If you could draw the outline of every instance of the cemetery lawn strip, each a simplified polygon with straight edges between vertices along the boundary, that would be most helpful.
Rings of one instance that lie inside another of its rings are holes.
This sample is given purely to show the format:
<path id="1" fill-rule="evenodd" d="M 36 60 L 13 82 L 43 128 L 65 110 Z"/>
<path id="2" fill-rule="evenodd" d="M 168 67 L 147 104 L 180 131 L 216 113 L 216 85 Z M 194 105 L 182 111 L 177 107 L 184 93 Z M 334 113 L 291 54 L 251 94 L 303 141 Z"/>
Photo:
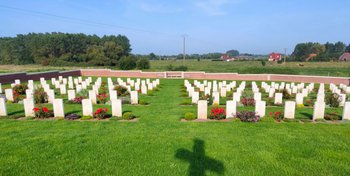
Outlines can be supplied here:
<path id="1" fill-rule="evenodd" d="M 77 121 L 55 120 L 16 120 L 16 118 L 24 116 L 23 105 L 19 104 L 8 104 L 9 117 L 0 119 L 0 175 L 187 175 L 190 168 L 189 162 L 175 157 L 180 148 L 193 152 L 194 141 L 199 140 L 204 142 L 205 156 L 222 163 L 224 175 L 346 175 L 350 173 L 350 123 L 338 123 L 334 124 L 322 123 L 299 123 L 295 122 L 277 123 L 269 117 L 257 123 L 243 123 L 235 121 L 225 123 L 213 122 L 207 123 L 189 122 L 183 123 L 180 119 L 186 111 L 196 113 L 196 106 L 179 106 L 187 97 L 181 97 L 181 88 L 184 80 L 165 80 L 161 81 L 161 90 L 154 92 L 154 96 L 140 96 L 140 98 L 151 104 L 147 106 L 139 106 L 123 105 L 123 111 L 131 111 L 139 118 L 137 122 L 128 123 L 111 120 L 107 121 Z M 307 119 L 313 113 L 311 108 L 297 108 L 297 119 Z M 65 104 L 65 113 L 81 113 L 81 105 L 75 105 Z M 266 112 L 282 111 L 284 107 L 268 107 Z M 238 110 L 247 109 L 253 110 L 253 106 L 248 108 L 238 107 Z M 206 175 L 217 175 L 211 171 L 206 171 Z M 98 105 L 93 108 L 99 107 L 109 107 L 109 105 Z M 341 107 L 333 110 L 342 113 Z M 212 166 L 218 170 L 218 166 Z"/>

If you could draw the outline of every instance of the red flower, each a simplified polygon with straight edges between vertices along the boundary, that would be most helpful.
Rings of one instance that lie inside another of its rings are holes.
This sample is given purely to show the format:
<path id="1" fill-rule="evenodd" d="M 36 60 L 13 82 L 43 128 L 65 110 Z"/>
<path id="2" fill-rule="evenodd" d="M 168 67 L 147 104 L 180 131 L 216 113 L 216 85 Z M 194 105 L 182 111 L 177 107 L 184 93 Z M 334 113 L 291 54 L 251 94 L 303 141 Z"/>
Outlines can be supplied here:
<path id="1" fill-rule="evenodd" d="M 271 116 L 274 114 L 271 112 L 268 114 Z"/>
<path id="2" fill-rule="evenodd" d="M 40 109 L 38 108 L 33 108 L 34 112 L 38 112 Z"/>
<path id="3" fill-rule="evenodd" d="M 105 108 L 105 112 L 107 113 L 108 112 L 108 108 Z"/>
<path id="4" fill-rule="evenodd" d="M 98 108 L 95 113 L 96 114 L 100 114 L 102 112 L 102 108 Z"/>
<path id="5" fill-rule="evenodd" d="M 44 107 L 42 108 L 43 112 L 48 113 L 49 112 L 48 108 Z"/>

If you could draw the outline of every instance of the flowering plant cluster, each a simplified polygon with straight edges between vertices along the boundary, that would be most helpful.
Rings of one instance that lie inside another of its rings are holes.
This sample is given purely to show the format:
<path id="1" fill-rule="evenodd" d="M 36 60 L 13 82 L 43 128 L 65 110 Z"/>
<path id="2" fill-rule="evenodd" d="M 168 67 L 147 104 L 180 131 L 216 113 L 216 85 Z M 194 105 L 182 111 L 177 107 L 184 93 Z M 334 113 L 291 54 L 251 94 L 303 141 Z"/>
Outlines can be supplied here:
<path id="1" fill-rule="evenodd" d="M 324 118 L 326 119 L 324 120 L 340 120 L 341 118 L 341 116 L 340 116 L 335 112 L 331 113 L 327 113 Z"/>
<path id="2" fill-rule="evenodd" d="M 256 112 L 248 111 L 240 111 L 242 112 L 238 112 L 236 115 L 236 118 L 238 118 L 243 122 L 258 122 L 260 120 L 260 116 L 255 113 Z"/>
<path id="3" fill-rule="evenodd" d="M 105 104 L 107 101 L 107 94 L 100 94 L 98 95 L 97 96 L 97 103 L 100 104 Z"/>
<path id="4" fill-rule="evenodd" d="M 83 99 L 87 98 L 83 96 L 80 96 L 75 98 L 74 99 L 69 101 L 69 103 L 76 104 L 81 104 Z"/>
<path id="5" fill-rule="evenodd" d="M 211 109 L 209 117 L 211 119 L 221 120 L 226 118 L 226 112 L 224 108 L 215 107 Z"/>
<path id="6" fill-rule="evenodd" d="M 108 108 L 107 110 L 107 108 L 98 108 L 94 113 L 94 118 L 103 119 L 107 117 Z"/>
<path id="7" fill-rule="evenodd" d="M 14 91 L 21 95 L 24 95 L 26 93 L 26 89 L 28 89 L 28 86 L 24 84 L 17 84 L 19 85 L 15 85 L 13 88 Z"/>
<path id="8" fill-rule="evenodd" d="M 271 112 L 268 114 L 276 120 L 279 121 L 283 120 L 284 116 L 284 113 L 282 112 L 276 111 L 278 112 Z"/>
<path id="9" fill-rule="evenodd" d="M 15 91 L 13 91 L 13 101 L 14 103 L 18 103 L 20 100 L 20 94 Z"/>
<path id="10" fill-rule="evenodd" d="M 48 118 L 52 116 L 52 112 L 50 111 L 49 110 L 47 107 L 35 107 L 33 110 L 35 114 L 35 118 Z"/>
<path id="11" fill-rule="evenodd" d="M 254 98 L 243 98 L 241 101 L 241 103 L 245 106 L 255 106 L 255 102 Z"/>
<path id="12" fill-rule="evenodd" d="M 313 101 L 311 99 L 307 99 L 306 101 L 306 105 L 309 106 L 313 106 Z"/>

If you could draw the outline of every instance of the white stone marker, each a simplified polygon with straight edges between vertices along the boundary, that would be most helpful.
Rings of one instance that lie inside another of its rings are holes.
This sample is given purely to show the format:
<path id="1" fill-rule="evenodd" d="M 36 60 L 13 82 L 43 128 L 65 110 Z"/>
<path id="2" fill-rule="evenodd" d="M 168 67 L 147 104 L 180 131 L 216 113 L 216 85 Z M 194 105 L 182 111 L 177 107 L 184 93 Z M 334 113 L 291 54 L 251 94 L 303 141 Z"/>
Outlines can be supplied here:
<path id="1" fill-rule="evenodd" d="M 89 90 L 89 98 L 93 104 L 96 104 L 97 102 L 96 92 L 93 90 Z"/>
<path id="2" fill-rule="evenodd" d="M 237 107 L 236 103 L 238 102 L 234 101 L 227 101 L 226 104 L 226 118 L 234 118 L 236 114 L 236 105 Z"/>
<path id="3" fill-rule="evenodd" d="M 256 114 L 260 116 L 260 118 L 264 117 L 266 112 L 266 102 L 264 101 L 258 101 L 257 103 L 256 101 L 255 108 L 255 112 L 258 113 Z"/>
<path id="4" fill-rule="evenodd" d="M 115 90 L 111 90 L 110 93 L 110 100 L 118 99 L 117 98 L 117 91 Z"/>
<path id="5" fill-rule="evenodd" d="M 34 97 L 33 98 L 34 91 L 31 89 L 27 89 L 26 92 L 26 99 L 33 99 Z"/>
<path id="6" fill-rule="evenodd" d="M 54 99 L 53 104 L 54 117 L 65 117 L 64 109 L 63 100 L 64 99 Z"/>
<path id="7" fill-rule="evenodd" d="M 313 115 L 313 120 L 320 119 L 324 119 L 325 109 L 325 103 L 323 102 L 315 102 L 314 110 Z"/>
<path id="8" fill-rule="evenodd" d="M 35 107 L 34 100 L 33 98 L 25 98 L 27 99 L 23 99 L 23 103 L 25 112 L 25 117 L 33 117 L 35 116 L 34 107 Z"/>
<path id="9" fill-rule="evenodd" d="M 11 89 L 5 89 L 5 94 L 7 101 L 14 101 L 13 90 Z"/>
<path id="10" fill-rule="evenodd" d="M 66 85 L 60 85 L 60 94 L 62 95 L 67 94 Z"/>
<path id="11" fill-rule="evenodd" d="M 0 94 L 4 93 L 2 91 L 2 84 L 0 82 Z"/>
<path id="12" fill-rule="evenodd" d="M 299 105 L 303 105 L 304 104 L 303 99 L 304 98 L 302 93 L 297 93 L 296 96 L 296 104 Z"/>
<path id="13" fill-rule="evenodd" d="M 257 101 L 261 101 L 261 93 L 254 93 L 254 100 Z"/>
<path id="14" fill-rule="evenodd" d="M 226 97 L 227 89 L 226 87 L 222 87 L 220 90 L 221 97 Z"/>
<path id="15" fill-rule="evenodd" d="M 74 100 L 76 96 L 75 94 L 75 90 L 68 90 L 68 100 Z"/>
<path id="16" fill-rule="evenodd" d="M 275 96 L 274 103 L 275 105 L 279 105 L 283 103 L 282 99 L 283 95 L 282 93 L 276 93 Z"/>
<path id="17" fill-rule="evenodd" d="M 53 102 L 55 98 L 55 94 L 54 90 L 51 90 L 51 89 L 47 91 L 48 99 L 48 103 L 53 103 Z"/>
<path id="18" fill-rule="evenodd" d="M 0 98 L 0 116 L 7 116 L 7 110 L 6 103 L 4 98 Z"/>
<path id="19" fill-rule="evenodd" d="M 293 101 L 286 101 L 285 103 L 284 114 L 284 118 L 290 119 L 294 119 L 295 117 L 295 111 L 296 103 Z"/>
<path id="20" fill-rule="evenodd" d="M 82 103 L 83 116 L 88 116 L 93 117 L 93 112 L 92 101 L 89 99 L 84 99 L 83 98 Z"/>
<path id="21" fill-rule="evenodd" d="M 213 106 L 215 104 L 219 105 L 220 103 L 220 97 L 218 92 L 213 92 Z"/>
<path id="22" fill-rule="evenodd" d="M 193 104 L 197 104 L 197 103 L 199 100 L 199 92 L 193 92 L 192 97 L 192 102 Z"/>
<path id="23" fill-rule="evenodd" d="M 131 104 L 136 105 L 138 104 L 138 92 L 136 91 L 131 91 L 130 94 L 131 100 Z"/>
<path id="24" fill-rule="evenodd" d="M 207 109 L 208 105 L 207 100 L 199 100 L 198 103 L 198 105 L 197 118 L 201 120 L 206 120 L 207 118 Z"/>
<path id="25" fill-rule="evenodd" d="M 113 99 L 111 100 L 112 112 L 112 116 L 121 117 L 122 115 L 122 101 L 119 99 Z"/>
<path id="26" fill-rule="evenodd" d="M 346 102 L 343 109 L 343 118 L 341 119 L 346 120 L 350 120 L 350 102 Z"/>

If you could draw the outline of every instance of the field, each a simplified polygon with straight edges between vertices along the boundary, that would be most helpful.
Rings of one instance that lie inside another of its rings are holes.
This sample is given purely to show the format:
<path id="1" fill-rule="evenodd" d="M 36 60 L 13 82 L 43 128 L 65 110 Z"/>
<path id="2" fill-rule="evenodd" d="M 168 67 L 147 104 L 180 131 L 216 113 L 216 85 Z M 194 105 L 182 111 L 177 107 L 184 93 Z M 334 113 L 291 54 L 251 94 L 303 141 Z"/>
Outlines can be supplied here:
<path id="1" fill-rule="evenodd" d="M 266 66 L 262 66 L 261 61 L 246 61 L 224 62 L 218 62 L 203 60 L 199 61 L 186 61 L 184 62 L 179 60 L 177 61 L 151 61 L 151 69 L 144 71 L 167 71 L 169 65 L 178 66 L 184 65 L 188 67 L 188 71 L 222 72 L 229 72 L 245 74 L 258 74 L 262 73 L 281 74 L 308 75 L 333 76 L 350 77 L 350 62 L 288 62 L 285 64 L 281 64 L 266 62 Z M 33 65 L 25 65 L 21 66 L 15 65 L 0 65 L 0 73 L 17 72 L 21 72 L 25 71 L 32 72 L 48 71 L 53 70 L 69 70 L 83 68 L 105 68 L 103 67 L 60 67 Z M 115 67 L 111 67 L 111 69 L 118 69 Z M 300 66 L 301 63 L 304 66 Z"/>
<path id="2" fill-rule="evenodd" d="M 0 175 L 205 175 L 258 175 L 350 175 L 350 122 L 326 122 L 316 123 L 310 122 L 312 108 L 298 108 L 296 117 L 299 121 L 277 123 L 270 116 L 257 123 L 244 123 L 236 121 L 222 122 L 182 122 L 180 119 L 185 112 L 196 112 L 196 106 L 181 106 L 180 104 L 189 100 L 182 93 L 183 80 L 175 80 L 163 79 L 159 91 L 154 92 L 154 96 L 143 96 L 139 98 L 150 103 L 146 106 L 139 106 L 123 105 L 123 111 L 131 111 L 138 116 L 138 122 L 123 122 L 112 119 L 108 121 L 69 121 L 56 119 L 48 120 L 15 119 L 24 115 L 23 105 L 9 104 L 8 109 L 10 116 L 0 119 Z M 66 113 L 76 112 L 81 114 L 81 105 L 65 105 Z M 275 111 L 281 111 L 284 107 L 275 107 L 269 106 L 266 113 Z M 341 114 L 341 108 L 327 108 L 327 112 L 336 112 Z M 248 108 L 239 106 L 239 110 Z M 110 107 L 107 105 L 102 105 L 98 107 Z"/>

